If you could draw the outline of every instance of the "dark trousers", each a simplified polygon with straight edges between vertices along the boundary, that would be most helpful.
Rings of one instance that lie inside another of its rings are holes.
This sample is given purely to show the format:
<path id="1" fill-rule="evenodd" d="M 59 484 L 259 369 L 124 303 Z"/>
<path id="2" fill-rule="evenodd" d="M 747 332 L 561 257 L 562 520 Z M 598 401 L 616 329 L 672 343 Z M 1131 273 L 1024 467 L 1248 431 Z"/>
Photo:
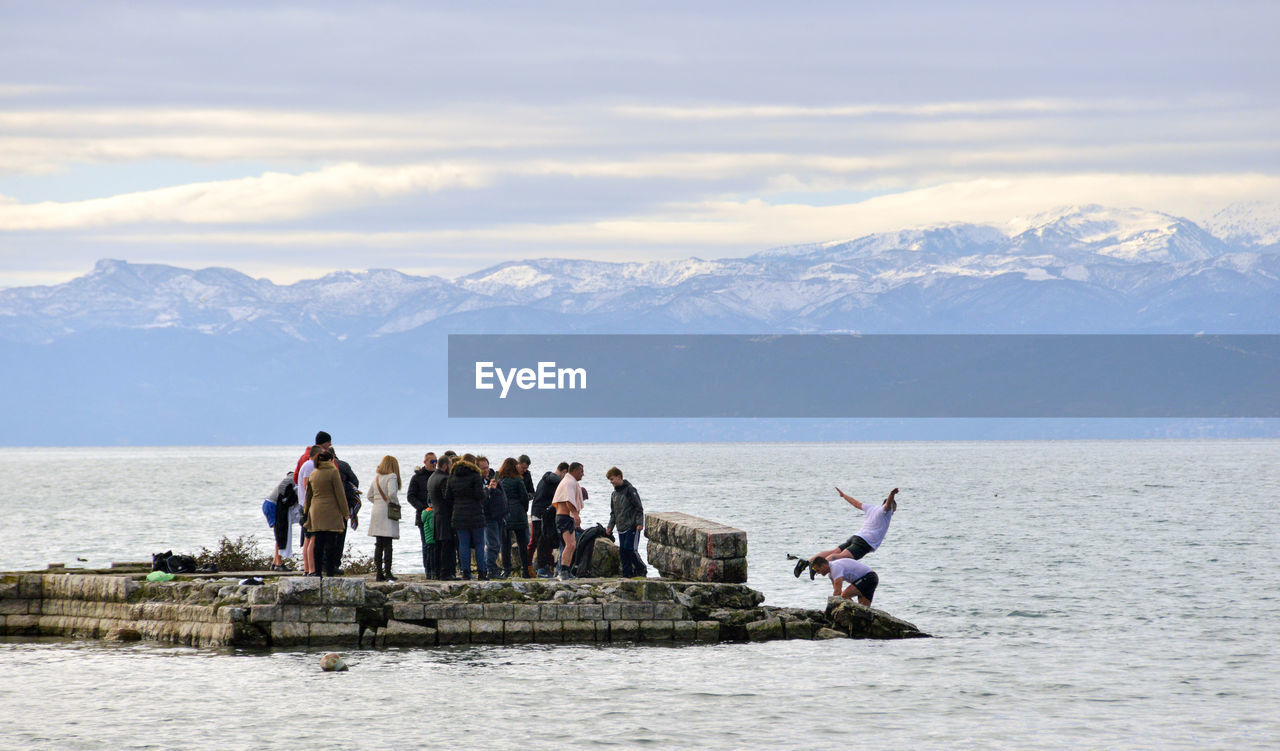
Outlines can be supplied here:
<path id="1" fill-rule="evenodd" d="M 438 575 L 437 568 L 439 552 L 437 543 L 424 543 L 423 552 L 425 577 L 429 580 L 436 579 Z"/>
<path id="2" fill-rule="evenodd" d="M 485 525 L 486 562 L 487 571 L 496 571 L 498 563 L 498 558 L 501 547 L 506 538 L 506 523 L 504 518 L 490 522 Z M 503 557 L 504 569 L 509 571 L 510 555 L 508 551 Z"/>
<path id="3" fill-rule="evenodd" d="M 392 547 L 393 538 L 384 536 L 375 536 L 375 547 L 374 558 L 376 575 L 375 579 L 381 581 L 391 578 L 392 554 Z"/>
<path id="4" fill-rule="evenodd" d="M 337 576 L 340 564 L 342 551 L 340 543 L 342 532 L 318 531 L 312 534 L 316 538 L 315 547 L 315 558 L 317 571 L 326 576 Z"/>
<path id="5" fill-rule="evenodd" d="M 435 557 L 436 553 L 434 543 L 427 543 L 424 526 L 420 524 L 417 527 L 419 533 L 422 546 L 422 558 L 424 569 L 424 573 L 427 579 L 434 579 L 437 566 Z"/>
<path id="6" fill-rule="evenodd" d="M 511 538 L 514 537 L 520 558 L 521 575 L 529 563 L 528 547 L 529 543 L 528 527 L 523 523 L 513 525 L 507 525 L 501 541 L 501 550 L 503 571 L 512 572 Z"/>
<path id="7" fill-rule="evenodd" d="M 638 546 L 639 530 L 633 530 L 619 533 L 619 542 L 621 573 L 623 577 L 640 576 L 645 567 L 638 554 Z"/>
<path id="8" fill-rule="evenodd" d="M 458 558 L 462 579 L 471 579 L 471 560 L 474 553 L 478 574 L 482 577 L 487 577 L 488 573 L 486 557 L 486 541 L 485 527 L 481 526 L 471 529 L 456 529 L 458 544 Z"/>
<path id="9" fill-rule="evenodd" d="M 457 574 L 456 539 L 450 521 L 448 511 L 442 511 L 436 514 L 436 523 L 435 534 L 437 545 L 436 572 L 439 579 L 455 579 Z"/>
<path id="10" fill-rule="evenodd" d="M 552 569 L 556 563 L 555 552 L 559 543 L 559 537 L 555 530 L 553 523 L 549 524 L 543 521 L 534 521 L 537 529 L 536 538 L 536 545 L 535 564 L 538 569 Z"/>

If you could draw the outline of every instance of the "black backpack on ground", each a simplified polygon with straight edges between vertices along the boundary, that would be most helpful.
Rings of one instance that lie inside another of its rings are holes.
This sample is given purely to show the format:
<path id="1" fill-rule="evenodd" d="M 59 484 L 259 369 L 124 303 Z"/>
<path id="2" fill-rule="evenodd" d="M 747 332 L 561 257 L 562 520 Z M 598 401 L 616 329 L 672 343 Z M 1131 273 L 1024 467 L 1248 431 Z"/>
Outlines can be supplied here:
<path id="1" fill-rule="evenodd" d="M 613 541 L 613 538 L 601 524 L 598 523 L 579 536 L 571 568 L 572 575 L 578 578 L 588 578 L 591 574 L 591 564 L 596 540 L 603 536 Z"/>

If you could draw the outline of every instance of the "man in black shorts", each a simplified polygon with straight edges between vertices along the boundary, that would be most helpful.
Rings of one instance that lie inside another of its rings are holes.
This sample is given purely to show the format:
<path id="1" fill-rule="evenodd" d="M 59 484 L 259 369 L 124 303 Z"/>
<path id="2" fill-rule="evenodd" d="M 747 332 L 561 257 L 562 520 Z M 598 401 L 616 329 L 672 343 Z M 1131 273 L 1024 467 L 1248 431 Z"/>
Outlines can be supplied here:
<path id="1" fill-rule="evenodd" d="M 870 607 L 878 582 L 878 575 L 866 564 L 854 559 L 839 559 L 828 562 L 823 556 L 816 556 L 811 563 L 812 570 L 830 577 L 834 588 L 833 596 L 849 599 L 856 597 L 860 604 Z"/>

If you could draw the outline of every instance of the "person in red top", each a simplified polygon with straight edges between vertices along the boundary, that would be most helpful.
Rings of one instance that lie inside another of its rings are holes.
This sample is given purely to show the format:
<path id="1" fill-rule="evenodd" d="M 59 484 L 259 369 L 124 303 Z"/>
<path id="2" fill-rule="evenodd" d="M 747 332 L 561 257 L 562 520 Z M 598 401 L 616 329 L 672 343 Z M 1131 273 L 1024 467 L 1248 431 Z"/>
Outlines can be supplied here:
<path id="1" fill-rule="evenodd" d="M 312 446 L 318 446 L 323 450 L 328 450 L 332 448 L 332 439 L 329 433 L 320 430 L 316 435 L 314 444 L 305 448 L 298 460 L 295 467 L 294 477 L 297 477 L 302 465 L 308 461 L 311 457 L 310 453 Z M 305 488 L 299 487 L 299 498 L 305 497 Z"/>

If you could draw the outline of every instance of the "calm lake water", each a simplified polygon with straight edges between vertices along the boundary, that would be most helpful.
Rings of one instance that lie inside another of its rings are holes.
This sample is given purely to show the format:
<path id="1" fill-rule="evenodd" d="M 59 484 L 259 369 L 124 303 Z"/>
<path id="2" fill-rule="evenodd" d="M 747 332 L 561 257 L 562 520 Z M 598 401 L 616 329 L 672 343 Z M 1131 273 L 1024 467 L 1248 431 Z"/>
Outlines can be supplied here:
<path id="1" fill-rule="evenodd" d="M 202 650 L 147 644 L 118 645 L 0 638 L 0 746 L 7 748 L 241 748 L 500 747 L 811 748 L 868 743 L 880 748 L 1277 748 L 1280 734 L 1280 440 L 1243 441 L 455 446 L 497 458 L 528 452 L 537 475 L 560 460 L 585 462 L 590 496 L 583 521 L 607 521 L 607 467 L 618 464 L 639 489 L 648 511 L 681 510 L 743 528 L 750 533 L 750 582 L 775 605 L 822 607 L 830 585 L 792 578 L 785 552 L 810 553 L 854 533 L 862 515 L 837 498 L 833 484 L 862 500 L 876 500 L 898 485 L 900 507 L 883 547 L 866 559 L 882 576 L 875 604 L 941 638 L 900 642 L 779 642 L 756 645 L 497 647 L 354 651 L 348 674 L 322 674 L 317 653 Z M 270 535 L 259 509 L 262 498 L 295 462 L 300 447 L 0 449 L 6 522 L 0 529 L 0 570 L 36 568 L 52 562 L 140 560 L 159 550 L 193 551 L 226 535 Z M 339 447 L 366 486 L 381 455 L 397 455 L 407 478 L 423 446 Z M 396 570 L 413 573 L 418 551 L 412 532 L 396 546 Z M 362 531 L 349 537 L 365 555 L 374 547 Z"/>

